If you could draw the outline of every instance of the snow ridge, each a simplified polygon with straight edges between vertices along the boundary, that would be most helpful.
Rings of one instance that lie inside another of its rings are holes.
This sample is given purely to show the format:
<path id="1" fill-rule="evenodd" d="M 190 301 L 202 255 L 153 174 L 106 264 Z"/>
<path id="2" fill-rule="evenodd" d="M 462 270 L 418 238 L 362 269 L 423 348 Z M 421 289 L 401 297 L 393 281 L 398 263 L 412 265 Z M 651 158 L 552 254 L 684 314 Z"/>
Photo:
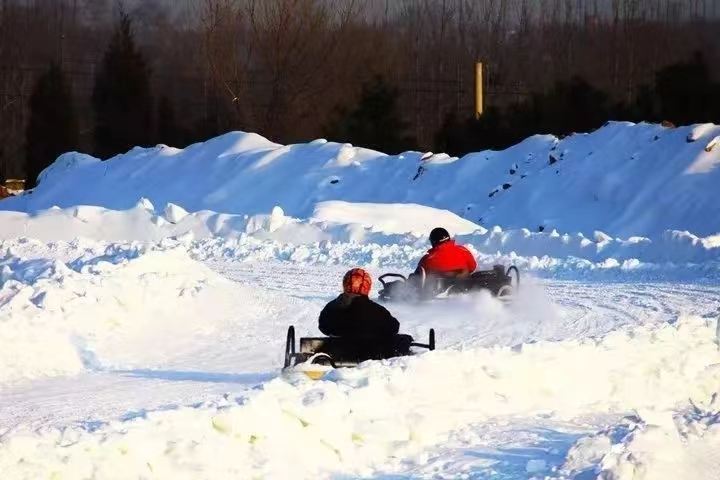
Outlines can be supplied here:
<path id="1" fill-rule="evenodd" d="M 186 316 L 181 313 L 189 299 L 199 294 L 206 286 L 229 284 L 226 280 L 189 258 L 183 248 L 145 250 L 145 247 L 111 245 L 102 252 L 79 257 L 66 263 L 57 259 L 23 258 L 8 248 L 0 256 L 0 378 L 0 384 L 16 383 L 24 379 L 73 374 L 87 369 L 96 370 L 157 357 L 162 354 L 162 336 L 152 337 Z M 202 326 L 190 324 L 173 325 L 172 330 L 180 337 Z M 138 358 L 131 350 L 126 352 L 128 344 L 136 348 L 143 343 L 154 348 Z M 108 353 L 108 363 L 101 365 L 93 352 L 93 348 L 101 348 Z"/>
<path id="2" fill-rule="evenodd" d="M 16 238 L 32 237 L 41 240 L 78 242 L 80 238 L 138 243 L 187 246 L 196 259 L 277 260 L 308 264 L 328 263 L 411 268 L 427 248 L 427 230 L 439 220 L 453 232 L 457 241 L 468 246 L 485 267 L 497 263 L 514 263 L 525 270 L 550 272 L 607 270 L 634 271 L 697 269 L 710 276 L 716 275 L 720 261 L 720 236 L 698 237 L 688 232 L 668 231 L 657 237 L 614 238 L 599 230 L 589 238 L 581 233 L 533 232 L 527 229 L 505 231 L 498 227 L 487 230 L 445 211 L 417 205 L 352 204 L 345 202 L 325 202 L 316 212 L 320 218 L 298 219 L 286 216 L 281 208 L 275 207 L 271 213 L 251 216 L 219 214 L 209 211 L 190 213 L 170 202 L 158 215 L 151 203 L 143 199 L 133 208 L 123 211 L 112 211 L 97 207 L 76 207 L 44 211 L 35 216 L 14 212 L 0 212 L 0 219 L 6 227 L 0 234 L 12 246 Z"/>
<path id="3" fill-rule="evenodd" d="M 228 214 L 260 214 L 279 206 L 292 217 L 309 218 L 320 201 L 393 203 L 413 203 L 446 210 L 483 226 L 500 225 L 503 229 L 538 228 L 591 235 L 597 229 L 614 236 L 658 236 L 667 230 L 689 231 L 701 237 L 720 233 L 720 207 L 715 194 L 719 178 L 720 149 L 716 148 L 720 127 L 708 124 L 669 129 L 656 124 L 612 122 L 593 132 L 560 138 L 539 134 L 503 151 L 488 151 L 469 154 L 461 158 L 408 152 L 392 156 L 354 146 L 323 141 L 281 146 L 252 133 L 234 132 L 180 150 L 162 146 L 135 149 L 103 162 L 77 153 L 64 154 L 42 174 L 39 186 L 30 194 L 0 201 L 0 209 L 36 212 L 58 206 L 92 205 L 117 210 L 132 208 L 141 196 L 158 205 L 174 203 L 188 212 L 213 211 Z"/>

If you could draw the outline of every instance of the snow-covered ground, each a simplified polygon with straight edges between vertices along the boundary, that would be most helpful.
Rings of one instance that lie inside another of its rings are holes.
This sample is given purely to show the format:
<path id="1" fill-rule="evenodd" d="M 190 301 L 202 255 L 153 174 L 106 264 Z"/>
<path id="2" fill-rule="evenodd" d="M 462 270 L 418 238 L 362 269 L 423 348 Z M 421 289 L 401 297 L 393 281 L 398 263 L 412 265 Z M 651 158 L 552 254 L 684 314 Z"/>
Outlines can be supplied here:
<path id="1" fill-rule="evenodd" d="M 279 258 L 259 261 L 218 255 L 202 241 L 118 244 L 93 241 L 57 242 L 3 241 L 0 346 L 0 468 L 12 478 L 284 478 L 291 473 L 302 478 L 341 474 L 388 478 L 522 478 L 581 474 L 589 465 L 618 471 L 639 460 L 653 465 L 652 456 L 621 455 L 605 431 L 628 415 L 640 415 L 632 434 L 614 441 L 629 453 L 643 449 L 645 411 L 650 420 L 689 408 L 689 399 L 711 414 L 720 379 L 716 326 L 720 297 L 715 285 L 623 282 L 622 271 L 607 274 L 605 282 L 527 279 L 517 303 L 506 307 L 481 294 L 426 307 L 398 306 L 392 308 L 407 333 L 423 339 L 431 326 L 437 329 L 439 349 L 414 358 L 369 363 L 353 371 L 334 374 L 322 381 L 280 377 L 285 329 L 293 323 L 302 335 L 316 335 L 317 312 L 336 293 L 346 264 L 329 265 L 320 255 L 315 262 Z M 693 452 L 710 452 L 719 445 L 712 431 L 692 428 Z M 653 434 L 664 448 L 685 451 L 673 441 L 680 429 Z M 384 268 L 363 262 L 376 277 Z"/>
<path id="2" fill-rule="evenodd" d="M 45 172 L 33 194 L 0 202 L 0 478 L 5 479 L 437 478 L 508 479 L 720 479 L 720 223 L 715 190 L 717 151 L 705 147 L 719 129 L 708 125 L 667 130 L 655 125 L 611 124 L 595 132 L 566 138 L 534 137 L 504 152 L 483 152 L 459 159 L 408 152 L 400 158 L 322 141 L 283 147 L 251 134 L 231 134 L 185 149 L 137 149 L 105 163 L 79 154 L 67 154 Z M 427 230 L 441 223 L 474 252 L 481 266 L 515 263 L 524 275 L 517 301 L 506 306 L 482 293 L 422 306 L 391 305 L 405 332 L 422 340 L 435 327 L 438 350 L 337 371 L 316 382 L 302 375 L 281 375 L 286 328 L 295 324 L 299 335 L 317 335 L 317 314 L 338 293 L 343 273 L 352 266 L 365 266 L 375 278 L 387 271 L 409 272 L 427 248 Z M 519 175 L 528 175 L 490 197 L 484 191 Z M 597 199 L 583 200 L 594 188 L 602 192 Z"/>

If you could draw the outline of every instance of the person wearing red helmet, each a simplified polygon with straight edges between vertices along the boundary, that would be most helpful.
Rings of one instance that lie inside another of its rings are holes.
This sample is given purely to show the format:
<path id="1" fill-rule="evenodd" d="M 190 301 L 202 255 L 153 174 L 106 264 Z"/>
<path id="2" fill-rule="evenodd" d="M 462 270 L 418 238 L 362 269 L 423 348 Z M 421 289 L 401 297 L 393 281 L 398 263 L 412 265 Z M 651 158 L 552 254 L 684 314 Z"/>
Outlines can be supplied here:
<path id="1" fill-rule="evenodd" d="M 466 277 L 477 269 L 477 263 L 471 252 L 466 248 L 457 244 L 451 239 L 447 230 L 438 226 L 432 230 L 430 234 L 430 240 L 432 248 L 421 258 L 415 273 L 419 273 L 421 266 L 427 275 L 451 275 L 459 277 Z"/>
<path id="2" fill-rule="evenodd" d="M 326 305 L 319 315 L 319 328 L 322 333 L 329 336 L 364 338 L 391 338 L 398 334 L 399 328 L 399 323 L 386 308 L 370 300 L 369 295 L 372 283 L 371 276 L 364 270 L 357 267 L 348 271 L 343 277 L 343 293 Z"/>

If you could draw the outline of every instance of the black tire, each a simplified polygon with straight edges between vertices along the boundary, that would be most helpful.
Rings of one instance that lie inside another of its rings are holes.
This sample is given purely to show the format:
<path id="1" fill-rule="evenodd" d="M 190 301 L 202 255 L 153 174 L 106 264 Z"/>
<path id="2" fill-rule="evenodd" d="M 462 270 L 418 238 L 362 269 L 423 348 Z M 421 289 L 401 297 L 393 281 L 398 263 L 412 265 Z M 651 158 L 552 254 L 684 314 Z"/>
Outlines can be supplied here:
<path id="1" fill-rule="evenodd" d="M 310 363 L 316 365 L 329 366 L 333 368 L 337 368 L 331 356 L 325 353 L 321 353 L 317 355 Z"/>
<path id="2" fill-rule="evenodd" d="M 508 268 L 505 275 L 510 276 L 511 271 L 514 271 L 515 273 L 516 282 L 515 283 L 514 290 L 519 290 L 520 284 L 520 276 L 519 271 L 516 266 L 513 265 L 509 267 Z M 511 287 L 512 285 L 512 280 L 511 282 Z"/>
<path id="3" fill-rule="evenodd" d="M 514 291 L 513 287 L 509 285 L 505 285 L 501 287 L 500 288 L 496 293 L 496 297 L 501 299 L 507 297 L 512 297 L 515 292 Z"/>
<path id="4" fill-rule="evenodd" d="M 295 356 L 296 351 L 295 348 L 295 333 L 294 326 L 291 325 L 288 329 L 286 343 L 285 354 L 284 369 L 290 366 Z"/>

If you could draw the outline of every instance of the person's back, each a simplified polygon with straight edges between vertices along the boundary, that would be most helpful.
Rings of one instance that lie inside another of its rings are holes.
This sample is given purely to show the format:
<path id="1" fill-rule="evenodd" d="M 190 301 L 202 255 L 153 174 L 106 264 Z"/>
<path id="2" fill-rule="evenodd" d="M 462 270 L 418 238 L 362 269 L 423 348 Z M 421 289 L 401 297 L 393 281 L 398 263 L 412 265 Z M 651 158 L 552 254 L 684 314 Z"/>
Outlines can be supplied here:
<path id="1" fill-rule="evenodd" d="M 319 321 L 319 329 L 324 335 L 349 337 L 391 337 L 397 334 L 399 329 L 399 322 L 382 306 L 370 300 L 367 296 L 343 293 L 335 299 L 327 304 L 320 314 Z"/>
<path id="2" fill-rule="evenodd" d="M 426 274 L 445 274 L 454 273 L 461 277 L 466 276 L 473 272 L 477 267 L 477 263 L 471 252 L 466 248 L 455 243 L 450 237 L 447 231 L 442 228 L 435 228 L 430 235 L 430 239 L 432 247 L 420 261 L 418 265 L 418 271 L 421 266 L 425 270 Z"/>
<path id="3" fill-rule="evenodd" d="M 353 269 L 346 273 L 343 282 L 343 293 L 326 305 L 321 312 L 319 318 L 319 329 L 324 335 L 359 338 L 382 338 L 393 338 L 399 331 L 399 323 L 386 308 L 372 301 L 368 296 L 371 286 L 370 276 L 363 269 Z"/>

